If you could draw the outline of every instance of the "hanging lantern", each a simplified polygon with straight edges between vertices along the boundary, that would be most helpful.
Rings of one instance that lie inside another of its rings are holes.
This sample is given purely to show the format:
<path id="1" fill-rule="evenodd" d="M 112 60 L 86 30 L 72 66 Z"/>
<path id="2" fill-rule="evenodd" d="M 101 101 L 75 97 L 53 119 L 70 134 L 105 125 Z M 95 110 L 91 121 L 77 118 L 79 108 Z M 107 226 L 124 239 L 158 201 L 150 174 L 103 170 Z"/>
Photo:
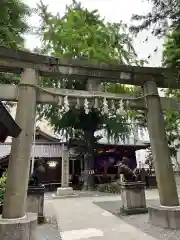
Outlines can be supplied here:
<path id="1" fill-rule="evenodd" d="M 47 163 L 50 168 L 56 168 L 56 167 L 58 163 L 58 161 L 56 161 L 50 160 L 52 161 L 48 161 Z"/>

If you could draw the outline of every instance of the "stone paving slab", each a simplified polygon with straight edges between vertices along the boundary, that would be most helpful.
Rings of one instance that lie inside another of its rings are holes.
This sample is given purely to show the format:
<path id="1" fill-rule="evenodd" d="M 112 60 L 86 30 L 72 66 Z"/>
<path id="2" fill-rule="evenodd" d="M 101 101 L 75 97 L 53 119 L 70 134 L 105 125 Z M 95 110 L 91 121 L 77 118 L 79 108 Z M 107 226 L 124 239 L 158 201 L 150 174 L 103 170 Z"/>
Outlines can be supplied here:
<path id="1" fill-rule="evenodd" d="M 36 236 L 37 240 L 61 240 L 60 231 L 59 232 L 57 221 L 55 215 L 54 209 L 51 201 L 48 201 L 48 196 L 46 196 L 45 201 L 45 210 L 46 224 L 38 225 L 37 228 L 37 234 Z"/>
<path id="2" fill-rule="evenodd" d="M 117 193 L 100 192 L 98 191 L 74 191 L 77 196 L 75 197 L 78 198 L 93 198 L 110 197 L 116 198 L 118 197 L 119 199 L 120 195 L 121 194 Z M 156 189 L 148 189 L 147 191 L 146 189 L 146 194 L 148 198 L 153 198 L 153 199 L 158 197 L 158 190 Z M 49 200 L 53 199 L 53 195 L 57 193 L 55 192 L 49 192 L 45 194 L 45 200 Z M 66 200 L 68 198 L 67 196 Z"/>
<path id="3" fill-rule="evenodd" d="M 119 211 L 120 201 L 106 201 L 102 202 L 95 202 L 93 203 L 116 216 L 120 219 L 129 224 L 139 229 L 145 233 L 150 235 L 155 238 L 161 240 L 179 240 L 180 238 L 180 230 L 173 230 L 163 229 L 159 227 L 154 226 L 149 224 L 148 219 L 148 214 L 144 214 L 127 216 L 121 216 L 119 213 Z M 147 200 L 147 205 L 159 204 L 158 203 L 160 202 L 157 200 Z"/>
<path id="4" fill-rule="evenodd" d="M 38 232 L 39 230 L 38 240 L 54 240 L 58 239 L 67 240 L 110 240 L 108 239 L 117 240 L 121 239 L 130 240 L 158 240 L 156 239 L 175 240 L 180 239 L 180 237 L 176 238 L 174 237 L 177 235 L 176 231 L 169 231 L 165 232 L 161 229 L 156 229 L 148 224 L 148 214 L 125 217 L 116 216 L 120 206 L 120 195 L 94 192 L 82 192 L 78 198 L 70 199 L 52 199 L 52 193 L 45 194 L 45 210 L 46 214 L 49 218 L 49 223 L 39 227 Z M 158 199 L 157 189 L 146 190 L 146 199 Z M 151 203 L 157 203 L 157 200 L 147 200 Z M 55 216 L 56 220 L 51 221 Z"/>
<path id="5" fill-rule="evenodd" d="M 58 229 L 56 224 L 56 226 L 55 226 L 51 224 L 47 223 L 48 224 L 41 225 L 37 227 L 37 234 L 36 236 L 37 240 L 61 240 L 60 234 Z"/>
<path id="6" fill-rule="evenodd" d="M 95 200 L 104 200 L 113 199 L 113 197 L 93 197 L 86 198 L 69 199 L 65 199 L 53 200 L 52 204 L 55 211 L 59 229 L 63 240 L 86 240 L 84 239 L 93 240 L 110 240 L 108 239 L 117 240 L 121 239 L 130 240 L 157 240 L 152 236 L 151 236 L 132 225 L 99 207 L 92 202 Z M 116 195 L 114 197 L 117 201 Z"/>

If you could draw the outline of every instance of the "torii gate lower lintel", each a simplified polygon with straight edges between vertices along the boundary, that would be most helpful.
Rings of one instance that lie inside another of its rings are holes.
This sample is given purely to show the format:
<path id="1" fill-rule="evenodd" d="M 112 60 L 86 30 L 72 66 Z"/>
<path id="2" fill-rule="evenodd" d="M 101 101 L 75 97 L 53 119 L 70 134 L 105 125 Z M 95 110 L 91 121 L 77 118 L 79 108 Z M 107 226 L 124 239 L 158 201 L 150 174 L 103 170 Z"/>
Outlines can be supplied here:
<path id="1" fill-rule="evenodd" d="M 7 71 L 19 71 L 23 69 L 22 80 L 19 86 L 1 85 L 0 90 L 0 99 L 5 100 L 18 100 L 16 121 L 22 129 L 20 136 L 12 141 L 12 145 L 8 170 L 8 177 L 4 202 L 3 215 L 3 219 L 13 219 L 25 217 L 25 202 L 29 176 L 30 154 L 32 143 L 36 110 L 36 102 L 43 103 L 59 103 L 67 96 L 71 99 L 83 98 L 92 100 L 97 99 L 106 99 L 109 101 L 116 100 L 128 103 L 130 107 L 143 109 L 147 110 L 147 118 L 148 126 L 154 161 L 155 159 L 155 168 L 160 196 L 160 201 L 162 206 L 178 206 L 179 202 L 177 192 L 169 151 L 164 125 L 164 121 L 161 106 L 161 102 L 164 110 L 170 106 L 179 107 L 178 100 L 169 100 L 165 98 L 160 101 L 155 80 L 150 74 L 147 75 L 148 68 L 144 70 L 146 79 L 142 80 L 142 73 L 139 81 L 137 85 L 143 86 L 144 96 L 135 100 L 134 96 L 105 93 L 98 91 L 100 82 L 98 77 L 90 76 L 87 67 L 82 67 L 77 64 L 72 70 L 72 64 L 66 63 L 66 66 L 61 68 L 63 72 L 66 67 L 66 75 L 72 75 L 70 69 L 77 73 L 73 75 L 79 76 L 78 69 L 82 72 L 89 78 L 89 92 L 85 91 L 77 91 L 57 89 L 43 89 L 38 86 L 38 75 L 43 73 L 44 68 L 46 73 L 52 67 L 49 61 L 41 65 L 38 65 L 35 54 L 24 53 L 24 58 L 16 53 L 14 56 L 0 52 L 0 70 Z M 114 80 L 123 73 L 116 68 L 116 70 L 111 70 L 111 74 L 114 76 Z M 154 77 L 159 76 L 162 70 L 156 69 Z M 61 75 L 60 68 L 56 69 L 56 75 Z M 30 54 L 31 60 L 25 61 L 26 56 Z M 92 87 L 92 81 L 98 80 Z M 120 81 L 118 78 L 118 82 L 125 83 L 124 80 Z M 49 57 L 38 56 L 43 59 Z M 99 74 L 101 80 L 103 74 Z M 95 70 L 97 75 L 98 69 Z M 60 64 L 61 60 L 57 62 Z M 113 75 L 113 71 L 116 73 Z"/>

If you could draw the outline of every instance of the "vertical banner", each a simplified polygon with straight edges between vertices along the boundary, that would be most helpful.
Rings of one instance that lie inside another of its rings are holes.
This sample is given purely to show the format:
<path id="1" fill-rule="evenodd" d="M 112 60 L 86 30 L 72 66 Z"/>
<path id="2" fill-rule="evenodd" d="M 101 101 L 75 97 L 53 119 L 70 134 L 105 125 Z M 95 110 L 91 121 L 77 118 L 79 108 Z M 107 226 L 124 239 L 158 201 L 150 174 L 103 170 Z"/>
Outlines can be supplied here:
<path id="1" fill-rule="evenodd" d="M 62 167 L 61 182 L 61 187 L 69 187 L 69 152 L 67 148 L 63 145 L 62 148 Z"/>

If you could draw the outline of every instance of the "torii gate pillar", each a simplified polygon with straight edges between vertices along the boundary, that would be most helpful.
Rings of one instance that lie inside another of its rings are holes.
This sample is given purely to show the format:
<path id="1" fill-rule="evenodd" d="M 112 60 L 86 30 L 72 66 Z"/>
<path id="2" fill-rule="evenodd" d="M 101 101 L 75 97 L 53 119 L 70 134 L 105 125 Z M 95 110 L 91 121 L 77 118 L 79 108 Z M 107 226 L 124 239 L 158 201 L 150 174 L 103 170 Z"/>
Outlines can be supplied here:
<path id="1" fill-rule="evenodd" d="M 25 69 L 23 73 L 21 83 L 25 85 L 19 86 L 19 92 L 16 116 L 16 121 L 22 130 L 18 138 L 14 138 L 12 141 L 12 145 L 11 150 L 8 168 L 8 174 L 4 202 L 2 218 L 0 218 L 0 239 L 5 240 L 19 239 L 26 240 L 28 239 L 33 240 L 35 239 L 35 233 L 37 217 L 36 214 L 30 213 L 26 213 L 26 202 L 28 183 L 29 178 L 30 158 L 32 145 L 34 126 L 36 111 L 36 88 L 29 85 L 36 85 L 38 81 L 38 77 L 36 71 L 32 69 Z"/>
<path id="2" fill-rule="evenodd" d="M 154 207 L 149 207 L 149 213 L 152 224 L 159 225 L 166 228 L 180 228 L 180 220 L 179 222 L 180 215 L 180 211 L 179 202 L 176 185 L 173 169 L 170 157 L 170 152 L 166 135 L 165 128 L 165 124 L 159 96 L 157 86 L 154 81 L 147 81 L 144 85 L 144 94 L 147 106 L 147 122 L 152 151 L 154 165 L 159 193 L 160 201 L 160 206 Z M 176 211 L 178 218 L 172 213 Z"/>

